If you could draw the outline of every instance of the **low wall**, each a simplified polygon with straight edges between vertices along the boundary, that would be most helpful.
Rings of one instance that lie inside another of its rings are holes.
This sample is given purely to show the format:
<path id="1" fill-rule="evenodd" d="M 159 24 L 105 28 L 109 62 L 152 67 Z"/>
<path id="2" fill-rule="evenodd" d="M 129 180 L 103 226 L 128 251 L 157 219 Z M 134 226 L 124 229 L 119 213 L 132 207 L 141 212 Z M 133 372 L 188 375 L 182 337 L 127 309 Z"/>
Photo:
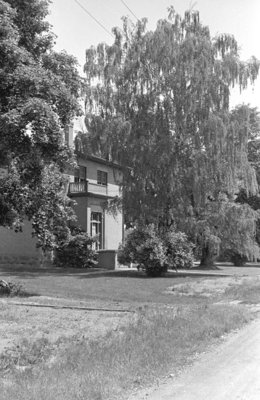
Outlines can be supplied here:
<path id="1" fill-rule="evenodd" d="M 98 253 L 98 267 L 107 269 L 112 270 L 116 269 L 117 265 L 117 250 L 99 250 Z"/>
<path id="2" fill-rule="evenodd" d="M 36 240 L 32 236 L 32 228 L 30 222 L 25 221 L 22 232 L 15 232 L 14 230 L 3 227 L 0 227 L 0 265 L 27 265 L 31 266 L 34 265 L 38 265 L 41 253 L 36 247 Z"/>
<path id="3" fill-rule="evenodd" d="M 37 256 L 33 256 L 13 255 L 7 255 L 9 254 L 1 255 L 0 253 L 0 265 L 27 265 L 32 266 L 36 265 L 36 266 L 40 265 L 40 258 Z"/>

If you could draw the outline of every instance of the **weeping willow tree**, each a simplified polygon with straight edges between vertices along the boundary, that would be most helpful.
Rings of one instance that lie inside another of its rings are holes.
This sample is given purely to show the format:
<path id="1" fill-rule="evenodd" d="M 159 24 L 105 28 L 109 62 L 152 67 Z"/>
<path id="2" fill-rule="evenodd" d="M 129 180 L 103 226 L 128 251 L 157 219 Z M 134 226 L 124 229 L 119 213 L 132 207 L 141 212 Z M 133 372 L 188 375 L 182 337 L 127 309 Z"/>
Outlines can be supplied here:
<path id="1" fill-rule="evenodd" d="M 155 31 L 146 31 L 147 20 L 143 19 L 135 24 L 124 17 L 122 29 L 114 28 L 114 43 L 110 46 L 104 43 L 86 50 L 85 74 L 87 79 L 86 108 L 86 122 L 89 133 L 86 148 L 106 158 L 116 160 L 130 168 L 126 170 L 124 186 L 124 206 L 128 222 L 152 223 L 165 227 L 173 224 L 193 236 L 202 249 L 203 264 L 212 263 L 212 250 L 223 238 L 223 215 L 226 211 L 232 227 L 232 217 L 237 221 L 237 211 L 232 213 L 230 206 L 241 187 L 253 194 L 257 189 L 255 176 L 247 158 L 248 133 L 245 124 L 233 117 L 229 110 L 230 89 L 237 84 L 242 90 L 257 79 L 259 64 L 255 57 L 247 62 L 240 61 L 237 42 L 234 37 L 224 34 L 212 39 L 208 28 L 201 23 L 198 12 L 189 11 L 181 18 L 171 6 L 167 20 L 159 20 Z M 257 255 L 250 241 L 246 252 L 249 257 Z M 245 220 L 253 218 L 243 210 L 241 214 Z M 246 112 L 239 117 L 247 119 Z"/>

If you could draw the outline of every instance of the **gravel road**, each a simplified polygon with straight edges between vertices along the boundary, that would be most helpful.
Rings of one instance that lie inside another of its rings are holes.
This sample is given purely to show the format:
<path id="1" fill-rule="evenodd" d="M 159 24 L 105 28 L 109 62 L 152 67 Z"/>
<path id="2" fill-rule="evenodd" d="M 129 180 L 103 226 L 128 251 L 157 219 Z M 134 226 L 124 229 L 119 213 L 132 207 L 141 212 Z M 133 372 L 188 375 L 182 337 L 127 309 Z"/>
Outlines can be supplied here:
<path id="1" fill-rule="evenodd" d="M 248 325 L 238 332 L 230 334 L 227 339 L 217 347 L 206 353 L 201 355 L 196 362 L 178 377 L 167 381 L 165 384 L 159 386 L 156 390 L 149 394 L 148 392 L 144 393 L 140 396 L 134 397 L 133 400 L 139 400 L 143 399 L 150 400 L 260 400 L 260 318 Z"/>

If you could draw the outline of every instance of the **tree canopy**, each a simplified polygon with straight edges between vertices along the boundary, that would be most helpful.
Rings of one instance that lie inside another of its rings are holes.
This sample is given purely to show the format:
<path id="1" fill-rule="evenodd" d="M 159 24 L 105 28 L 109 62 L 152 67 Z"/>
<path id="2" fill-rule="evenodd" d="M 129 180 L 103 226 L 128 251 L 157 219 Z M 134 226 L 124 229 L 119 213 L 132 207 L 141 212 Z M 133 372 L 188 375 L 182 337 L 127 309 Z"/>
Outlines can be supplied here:
<path id="1" fill-rule="evenodd" d="M 229 111 L 230 89 L 237 84 L 243 91 L 249 82 L 253 83 L 258 75 L 259 63 L 253 56 L 247 63 L 240 60 L 237 42 L 233 36 L 224 34 L 212 39 L 208 27 L 201 24 L 198 11 L 187 11 L 182 18 L 170 6 L 168 18 L 158 21 L 155 31 L 146 31 L 147 19 L 140 20 L 135 24 L 124 17 L 122 30 L 116 27 L 113 31 L 115 39 L 111 47 L 104 43 L 86 50 L 85 70 L 87 81 L 86 106 L 86 122 L 89 132 L 86 148 L 96 152 L 104 157 L 115 159 L 130 168 L 125 171 L 124 205 L 128 222 L 154 223 L 165 226 L 173 224 L 190 234 L 206 248 L 208 242 L 224 240 L 224 225 L 223 218 L 229 220 L 230 226 L 234 226 L 240 211 L 245 221 L 254 221 L 256 217 L 241 204 L 234 206 L 235 197 L 242 187 L 248 193 L 255 193 L 258 189 L 254 171 L 247 157 L 249 132 L 247 110 L 243 109 L 238 113 Z M 255 254 L 252 232 L 246 253 L 251 256 Z"/>
<path id="2" fill-rule="evenodd" d="M 80 94 L 81 83 L 77 68 L 77 62 L 75 58 L 64 52 L 58 53 L 53 50 L 55 38 L 46 19 L 48 12 L 49 0 L 0 0 L 0 164 L 8 170 L 8 175 L 0 179 L 0 224 L 6 226 L 13 227 L 17 230 L 21 229 L 23 218 L 29 218 L 32 222 L 34 232 L 40 245 L 44 248 L 52 248 L 62 235 L 66 235 L 66 228 L 67 220 L 73 217 L 65 192 L 64 179 L 62 175 L 66 166 L 72 159 L 72 154 L 63 141 L 63 129 L 80 110 L 77 99 Z"/>

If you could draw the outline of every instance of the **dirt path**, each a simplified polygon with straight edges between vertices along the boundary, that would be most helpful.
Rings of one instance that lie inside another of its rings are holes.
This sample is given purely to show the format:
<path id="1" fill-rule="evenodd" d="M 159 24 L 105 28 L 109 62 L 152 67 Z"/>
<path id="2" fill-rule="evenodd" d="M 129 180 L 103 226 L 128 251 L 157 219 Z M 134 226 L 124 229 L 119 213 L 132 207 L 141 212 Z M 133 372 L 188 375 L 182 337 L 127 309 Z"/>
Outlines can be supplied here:
<path id="1" fill-rule="evenodd" d="M 221 345 L 207 353 L 200 356 L 193 366 L 189 368 L 177 378 L 169 380 L 151 393 L 145 392 L 137 396 L 132 397 L 131 400 L 139 400 L 143 399 L 150 400 L 229 400 L 260 400 L 260 318 L 238 332 L 230 335 Z"/>

